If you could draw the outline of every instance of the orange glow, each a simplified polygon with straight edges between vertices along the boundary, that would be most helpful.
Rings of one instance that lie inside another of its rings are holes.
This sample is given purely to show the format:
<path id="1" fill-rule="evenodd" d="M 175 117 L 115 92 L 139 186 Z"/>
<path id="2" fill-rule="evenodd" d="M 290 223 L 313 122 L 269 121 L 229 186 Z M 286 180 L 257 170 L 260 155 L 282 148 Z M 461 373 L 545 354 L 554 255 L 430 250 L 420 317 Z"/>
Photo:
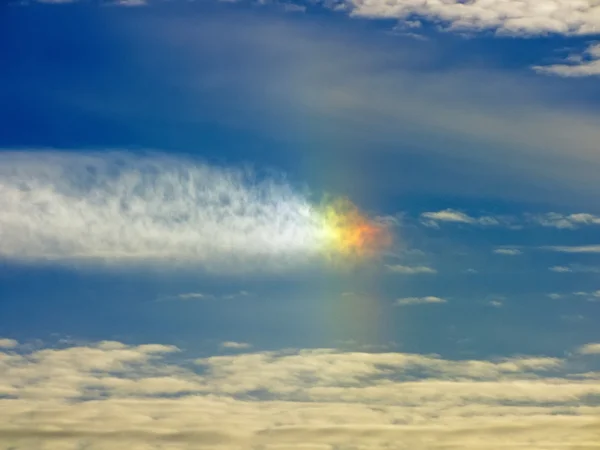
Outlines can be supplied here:
<path id="1" fill-rule="evenodd" d="M 338 199 L 325 203 L 322 209 L 322 213 L 328 245 L 327 246 L 331 251 L 345 257 L 365 258 L 373 256 L 391 244 L 391 236 L 386 226 L 373 221 L 361 213 L 356 206 L 346 199 Z"/>

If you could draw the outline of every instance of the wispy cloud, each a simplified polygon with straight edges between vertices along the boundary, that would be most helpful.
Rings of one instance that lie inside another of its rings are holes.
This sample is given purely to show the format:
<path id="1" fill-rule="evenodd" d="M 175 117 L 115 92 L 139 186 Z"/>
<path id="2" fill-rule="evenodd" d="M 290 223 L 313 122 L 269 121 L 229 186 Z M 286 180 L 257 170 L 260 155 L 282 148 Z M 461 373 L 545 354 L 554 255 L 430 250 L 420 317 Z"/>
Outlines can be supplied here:
<path id="1" fill-rule="evenodd" d="M 215 271 L 281 270 L 321 258 L 330 250 L 334 253 L 323 214 L 281 177 L 260 177 L 248 170 L 225 169 L 159 155 L 137 156 L 119 153 L 84 155 L 45 152 L 35 153 L 5 153 L 0 156 L 0 257 L 12 260 L 101 263 L 113 265 L 151 263 L 200 267 Z"/>
<path id="2" fill-rule="evenodd" d="M 561 273 L 600 273 L 600 266 L 590 266 L 578 264 L 570 264 L 568 265 L 561 265 L 553 266 L 549 267 L 549 270 L 554 272 Z"/>
<path id="3" fill-rule="evenodd" d="M 436 274 L 437 270 L 427 266 L 410 266 L 395 264 L 397 265 L 387 265 L 385 266 L 388 271 L 393 273 L 405 275 L 432 274 Z"/>
<path id="4" fill-rule="evenodd" d="M 161 297 L 157 300 L 162 301 L 174 301 L 178 300 L 182 301 L 207 300 L 231 300 L 241 298 L 250 297 L 252 294 L 246 291 L 242 290 L 241 291 L 229 293 L 221 294 L 215 294 L 200 292 L 193 292 L 183 293 L 171 296 Z"/>
<path id="5" fill-rule="evenodd" d="M 577 77 L 600 76 L 600 43 L 592 43 L 581 53 L 573 53 L 569 55 L 563 63 L 559 64 L 533 66 L 533 69 L 542 74 L 559 76 L 564 77 Z"/>
<path id="6" fill-rule="evenodd" d="M 393 303 L 397 306 L 417 305 L 422 304 L 434 304 L 447 303 L 447 300 L 439 297 L 433 296 L 428 296 L 424 297 L 415 297 L 399 298 Z"/>
<path id="7" fill-rule="evenodd" d="M 570 267 L 566 266 L 553 266 L 548 269 L 551 271 L 559 273 L 566 273 L 573 272 L 573 271 Z"/>
<path id="8" fill-rule="evenodd" d="M 522 254 L 522 251 L 518 249 L 514 248 L 498 248 L 493 250 L 493 253 L 506 256 L 517 256 Z"/>
<path id="9" fill-rule="evenodd" d="M 446 209 L 435 212 L 426 212 L 421 214 L 420 217 L 423 224 L 435 227 L 439 226 L 439 222 L 470 224 L 474 224 L 484 226 L 489 226 L 498 225 L 502 222 L 498 218 L 490 216 L 472 217 L 463 212 L 451 209 Z"/>
<path id="10" fill-rule="evenodd" d="M 550 213 L 540 214 L 526 214 L 525 219 L 527 222 L 546 227 L 550 227 L 560 229 L 575 229 L 583 226 L 596 225 L 600 225 L 600 217 L 593 214 L 585 213 L 564 214 L 551 212 Z"/>
<path id="11" fill-rule="evenodd" d="M 582 291 L 574 292 L 573 295 L 580 297 L 585 297 L 587 301 L 596 302 L 600 301 L 600 290 L 596 290 L 598 291 L 590 292 L 586 292 Z"/>
<path id="12" fill-rule="evenodd" d="M 252 347 L 252 345 L 248 343 L 231 341 L 227 341 L 220 344 L 220 348 L 224 349 L 235 350 L 243 350 L 248 349 Z"/>
<path id="13" fill-rule="evenodd" d="M 215 298 L 214 295 L 201 293 L 199 292 L 194 292 L 192 293 L 184 293 L 170 298 L 173 298 L 181 300 L 196 300 L 211 299 Z"/>
<path id="14" fill-rule="evenodd" d="M 538 248 L 544 250 L 551 251 L 563 253 L 600 253 L 600 245 L 584 245 L 580 246 L 543 246 Z"/>
<path id="15" fill-rule="evenodd" d="M 593 0 L 570 1 L 566 0 L 507 0 L 499 2 L 492 2 L 484 0 L 475 0 L 467 2 L 462 0 L 430 1 L 396 0 L 392 1 L 380 0 L 350 0 L 351 15 L 373 18 L 408 20 L 422 19 L 443 24 L 451 31 L 471 31 L 494 30 L 499 34 L 521 35 L 526 36 L 553 34 L 572 35 L 596 34 L 600 26 L 600 6 Z"/>
<path id="16" fill-rule="evenodd" d="M 528 226 L 538 226 L 550 228 L 575 230 L 584 226 L 600 225 L 600 216 L 588 213 L 578 213 L 566 214 L 553 212 L 543 213 L 525 213 L 521 215 L 484 215 L 480 216 L 470 215 L 464 212 L 451 209 L 446 209 L 442 211 L 421 213 L 420 217 L 421 223 L 427 226 L 434 227 L 439 227 L 441 223 L 454 223 L 483 226 L 498 226 L 518 230 Z"/>

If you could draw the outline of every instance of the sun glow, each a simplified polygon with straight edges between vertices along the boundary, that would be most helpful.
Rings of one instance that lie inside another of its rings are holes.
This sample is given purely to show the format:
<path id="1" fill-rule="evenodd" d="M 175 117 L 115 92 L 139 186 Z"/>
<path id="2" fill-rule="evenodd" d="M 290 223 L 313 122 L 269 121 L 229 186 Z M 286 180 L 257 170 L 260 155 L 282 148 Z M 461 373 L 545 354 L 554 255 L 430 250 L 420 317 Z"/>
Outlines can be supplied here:
<path id="1" fill-rule="evenodd" d="M 346 199 L 337 199 L 324 202 L 320 209 L 320 214 L 323 221 L 323 227 L 326 243 L 327 253 L 331 255 L 338 255 L 347 258 L 363 259 L 373 256 L 391 244 L 391 234 L 385 225 L 369 218 L 363 214 L 359 210 L 353 203 Z"/>

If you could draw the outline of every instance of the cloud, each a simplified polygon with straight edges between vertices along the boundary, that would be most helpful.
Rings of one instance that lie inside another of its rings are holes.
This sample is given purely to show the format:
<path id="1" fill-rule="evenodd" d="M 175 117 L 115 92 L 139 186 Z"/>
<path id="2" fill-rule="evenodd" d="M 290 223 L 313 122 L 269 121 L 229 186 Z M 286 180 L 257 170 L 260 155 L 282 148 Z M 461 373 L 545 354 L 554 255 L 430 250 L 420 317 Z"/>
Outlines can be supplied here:
<path id="1" fill-rule="evenodd" d="M 526 214 L 525 217 L 526 221 L 535 224 L 546 227 L 550 227 L 560 229 L 575 229 L 585 225 L 600 225 L 600 217 L 592 214 L 586 213 L 563 214 L 552 212 L 548 213 L 542 214 Z"/>
<path id="2" fill-rule="evenodd" d="M 591 343 L 583 346 L 578 349 L 578 353 L 585 355 L 591 355 L 600 354 L 600 343 Z"/>
<path id="3" fill-rule="evenodd" d="M 175 298 L 182 300 L 194 300 L 213 299 L 214 295 L 197 292 L 192 292 L 190 293 L 185 293 L 177 295 Z"/>
<path id="4" fill-rule="evenodd" d="M 9 349 L 14 348 L 18 346 L 18 342 L 15 340 L 5 338 L 1 338 L 3 339 L 0 339 L 0 349 Z"/>
<path id="5" fill-rule="evenodd" d="M 561 273 L 600 273 L 600 267 L 596 266 L 590 266 L 578 264 L 572 264 L 564 266 L 555 266 L 549 267 L 550 271 Z"/>
<path id="6" fill-rule="evenodd" d="M 119 6 L 145 6 L 148 4 L 147 0 L 116 0 L 112 3 Z"/>
<path id="7" fill-rule="evenodd" d="M 408 20 L 423 19 L 445 25 L 450 31 L 475 31 L 492 30 L 500 34 L 530 36 L 551 34 L 572 35 L 596 34 L 600 28 L 600 5 L 594 0 L 511 0 L 499 1 L 477 0 L 466 2 L 462 0 L 432 1 L 408 0 L 350 0 L 351 14 L 355 16 L 374 18 Z"/>
<path id="8" fill-rule="evenodd" d="M 597 442 L 600 407 L 593 399 L 600 393 L 600 378 L 583 362 L 569 365 L 567 360 L 545 357 L 511 357 L 494 360 L 448 360 L 437 356 L 402 353 L 344 352 L 332 349 L 310 349 L 211 356 L 196 360 L 194 366 L 176 358 L 175 347 L 156 345 L 134 346 L 112 341 L 82 346 L 43 348 L 20 354 L 0 352 L 0 448 L 23 450 L 39 448 L 75 450 L 83 447 L 93 450 L 148 450 L 158 448 L 202 448 L 228 450 L 243 448 L 276 448 L 294 450 L 339 448 L 429 450 L 433 441 L 468 450 L 487 448 L 501 438 L 503 447 L 526 447 L 533 450 L 563 447 L 592 448 Z"/>
<path id="9" fill-rule="evenodd" d="M 439 226 L 439 222 L 473 224 L 484 226 L 500 225 L 500 220 L 497 218 L 489 216 L 484 216 L 476 218 L 459 211 L 451 209 L 447 209 L 435 212 L 426 212 L 421 214 L 421 221 L 426 225 L 435 227 Z"/>
<path id="10" fill-rule="evenodd" d="M 562 298 L 563 296 L 562 294 L 556 293 L 551 293 L 546 295 L 553 300 L 557 300 Z"/>
<path id="11" fill-rule="evenodd" d="M 533 66 L 533 69 L 542 74 L 559 76 L 564 77 L 581 77 L 596 76 L 600 75 L 600 43 L 594 43 L 589 45 L 583 53 L 579 54 L 570 54 L 565 61 L 567 63 L 542 66 Z M 596 216 L 594 219 L 597 221 L 599 220 Z"/>
<path id="12" fill-rule="evenodd" d="M 439 297 L 431 296 L 424 297 L 410 297 L 397 299 L 394 304 L 398 306 L 414 305 L 421 304 L 432 304 L 447 303 L 447 300 Z"/>
<path id="13" fill-rule="evenodd" d="M 396 264 L 398 265 L 387 265 L 385 266 L 388 271 L 394 273 L 405 275 L 432 274 L 436 274 L 438 271 L 430 267 L 424 266 L 408 266 L 402 265 Z"/>
<path id="14" fill-rule="evenodd" d="M 503 215 L 501 216 L 492 216 L 488 215 L 476 217 L 453 209 L 447 209 L 436 212 L 427 212 L 420 215 L 421 222 L 426 226 L 439 227 L 440 223 L 457 223 L 484 226 L 500 226 L 512 229 L 522 229 L 525 225 L 552 228 L 573 230 L 585 226 L 600 225 L 600 216 L 588 213 L 580 213 L 566 214 L 551 212 L 541 214 L 525 213 L 520 217 Z"/>
<path id="15" fill-rule="evenodd" d="M 240 342 L 228 341 L 220 343 L 220 347 L 223 349 L 239 350 L 248 349 L 252 347 L 251 344 Z"/>
<path id="16" fill-rule="evenodd" d="M 600 245 L 586 245 L 582 246 L 547 246 L 539 247 L 540 249 L 545 250 L 563 253 L 600 253 Z"/>
<path id="17" fill-rule="evenodd" d="M 156 154 L 140 156 L 122 153 L 78 154 L 46 152 L 4 153 L 0 157 L 0 257 L 11 260 L 92 263 L 115 265 L 154 263 L 203 268 L 214 271 L 281 270 L 338 254 L 346 249 L 333 227 L 346 225 L 333 222 L 281 177 L 259 175 L 248 170 L 226 169 Z M 340 221 L 345 218 L 338 214 L 334 218 Z"/>
<path id="18" fill-rule="evenodd" d="M 523 252 L 518 249 L 512 248 L 499 248 L 493 250 L 493 253 L 501 255 L 510 256 L 515 256 L 523 254 L 521 253 Z"/>
<path id="19" fill-rule="evenodd" d="M 560 99 L 568 98 L 570 88 L 539 77 L 529 77 L 518 71 L 492 69 L 493 64 L 456 64 L 443 71 L 433 70 L 438 56 L 451 52 L 451 44 L 442 40 L 398 46 L 394 40 L 354 33 L 349 29 L 267 15 L 238 13 L 235 30 L 228 27 L 231 16 L 207 14 L 141 16 L 135 39 L 148 51 L 135 54 L 142 62 L 155 63 L 161 75 L 148 81 L 157 89 L 177 83 L 183 88 L 173 100 L 174 109 L 164 108 L 161 101 L 146 107 L 124 83 L 99 95 L 82 97 L 72 85 L 62 84 L 66 98 L 83 108 L 92 108 L 104 117 L 120 117 L 124 124 L 146 117 L 180 126 L 209 120 L 225 127 L 241 128 L 287 142 L 292 134 L 302 141 L 297 145 L 269 146 L 264 156 L 272 159 L 283 151 L 319 159 L 324 145 L 321 133 L 293 134 L 299 125 L 327 119 L 329 131 L 343 135 L 345 140 L 354 144 L 329 147 L 333 161 L 346 161 L 344 177 L 326 180 L 350 191 L 357 187 L 352 181 L 363 175 L 369 182 L 364 186 L 373 196 L 407 190 L 421 192 L 545 201 L 550 190 L 553 202 L 571 207 L 575 192 L 579 206 L 593 205 L 597 196 L 595 180 L 600 160 L 597 150 L 599 114 L 589 108 L 565 107 Z M 357 164 L 358 159 L 348 158 L 349 151 L 372 159 L 384 154 L 393 164 L 382 167 Z M 399 176 L 391 167 L 402 166 L 413 159 L 410 149 L 419 149 L 420 170 Z M 202 106 L 208 98 L 219 102 L 221 108 L 209 111 Z M 226 64 L 206 64 L 218 53 Z M 400 143 L 389 153 L 388 141 Z"/>
<path id="20" fill-rule="evenodd" d="M 564 266 L 553 266 L 548 269 L 551 271 L 559 273 L 566 273 L 573 272 L 573 271 L 570 267 Z"/>
<path id="21" fill-rule="evenodd" d="M 596 290 L 598 291 L 590 292 L 585 292 L 581 291 L 575 292 L 572 294 L 579 297 L 586 297 L 586 300 L 592 302 L 596 302 L 600 301 L 600 290 Z"/>
<path id="22" fill-rule="evenodd" d="M 502 301 L 498 300 L 492 300 L 489 302 L 490 306 L 492 306 L 498 308 L 499 308 L 503 307 L 504 303 Z"/>

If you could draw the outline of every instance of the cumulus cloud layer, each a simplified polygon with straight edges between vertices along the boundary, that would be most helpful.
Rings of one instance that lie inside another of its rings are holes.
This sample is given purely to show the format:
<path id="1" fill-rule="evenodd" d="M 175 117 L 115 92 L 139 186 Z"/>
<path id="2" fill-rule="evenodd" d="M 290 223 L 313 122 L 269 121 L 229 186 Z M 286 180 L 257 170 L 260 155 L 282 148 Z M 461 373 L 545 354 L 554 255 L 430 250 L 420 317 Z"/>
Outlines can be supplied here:
<path id="1" fill-rule="evenodd" d="M 330 238 L 321 216 L 305 197 L 283 180 L 259 178 L 248 171 L 224 169 L 161 156 L 136 157 L 118 153 L 79 156 L 62 153 L 2 153 L 0 160 L 0 257 L 21 260 L 100 261 L 112 264 L 135 262 L 169 261 L 197 265 L 216 270 L 232 270 L 283 267 L 304 262 L 318 256 L 325 250 Z"/>
<path id="2" fill-rule="evenodd" d="M 453 29 L 466 30 L 494 30 L 500 33 L 518 35 L 541 35 L 549 33 L 555 33 L 567 35 L 579 35 L 594 34 L 600 32 L 600 4 L 595 0 L 427 0 L 348 0 L 353 15 L 376 18 L 395 18 L 403 20 L 410 20 L 414 24 L 416 19 L 423 19 L 444 24 Z"/>
<path id="3" fill-rule="evenodd" d="M 117 341 L 62 348 L 0 350 L 0 448 L 17 450 L 37 448 L 71 450 L 204 448 L 228 450 L 251 449 L 301 449 L 346 450 L 387 448 L 421 450 L 436 448 L 486 449 L 527 448 L 598 448 L 600 375 L 588 370 L 597 354 L 597 344 L 585 346 L 570 357 L 579 359 L 575 365 L 561 359 L 544 357 L 520 357 L 495 360 L 452 360 L 416 354 L 345 352 L 331 349 L 247 353 L 202 358 L 190 363 L 178 363 L 178 348 L 161 345 L 129 346 Z M 569 372 L 569 367 L 576 367 L 581 372 Z"/>

